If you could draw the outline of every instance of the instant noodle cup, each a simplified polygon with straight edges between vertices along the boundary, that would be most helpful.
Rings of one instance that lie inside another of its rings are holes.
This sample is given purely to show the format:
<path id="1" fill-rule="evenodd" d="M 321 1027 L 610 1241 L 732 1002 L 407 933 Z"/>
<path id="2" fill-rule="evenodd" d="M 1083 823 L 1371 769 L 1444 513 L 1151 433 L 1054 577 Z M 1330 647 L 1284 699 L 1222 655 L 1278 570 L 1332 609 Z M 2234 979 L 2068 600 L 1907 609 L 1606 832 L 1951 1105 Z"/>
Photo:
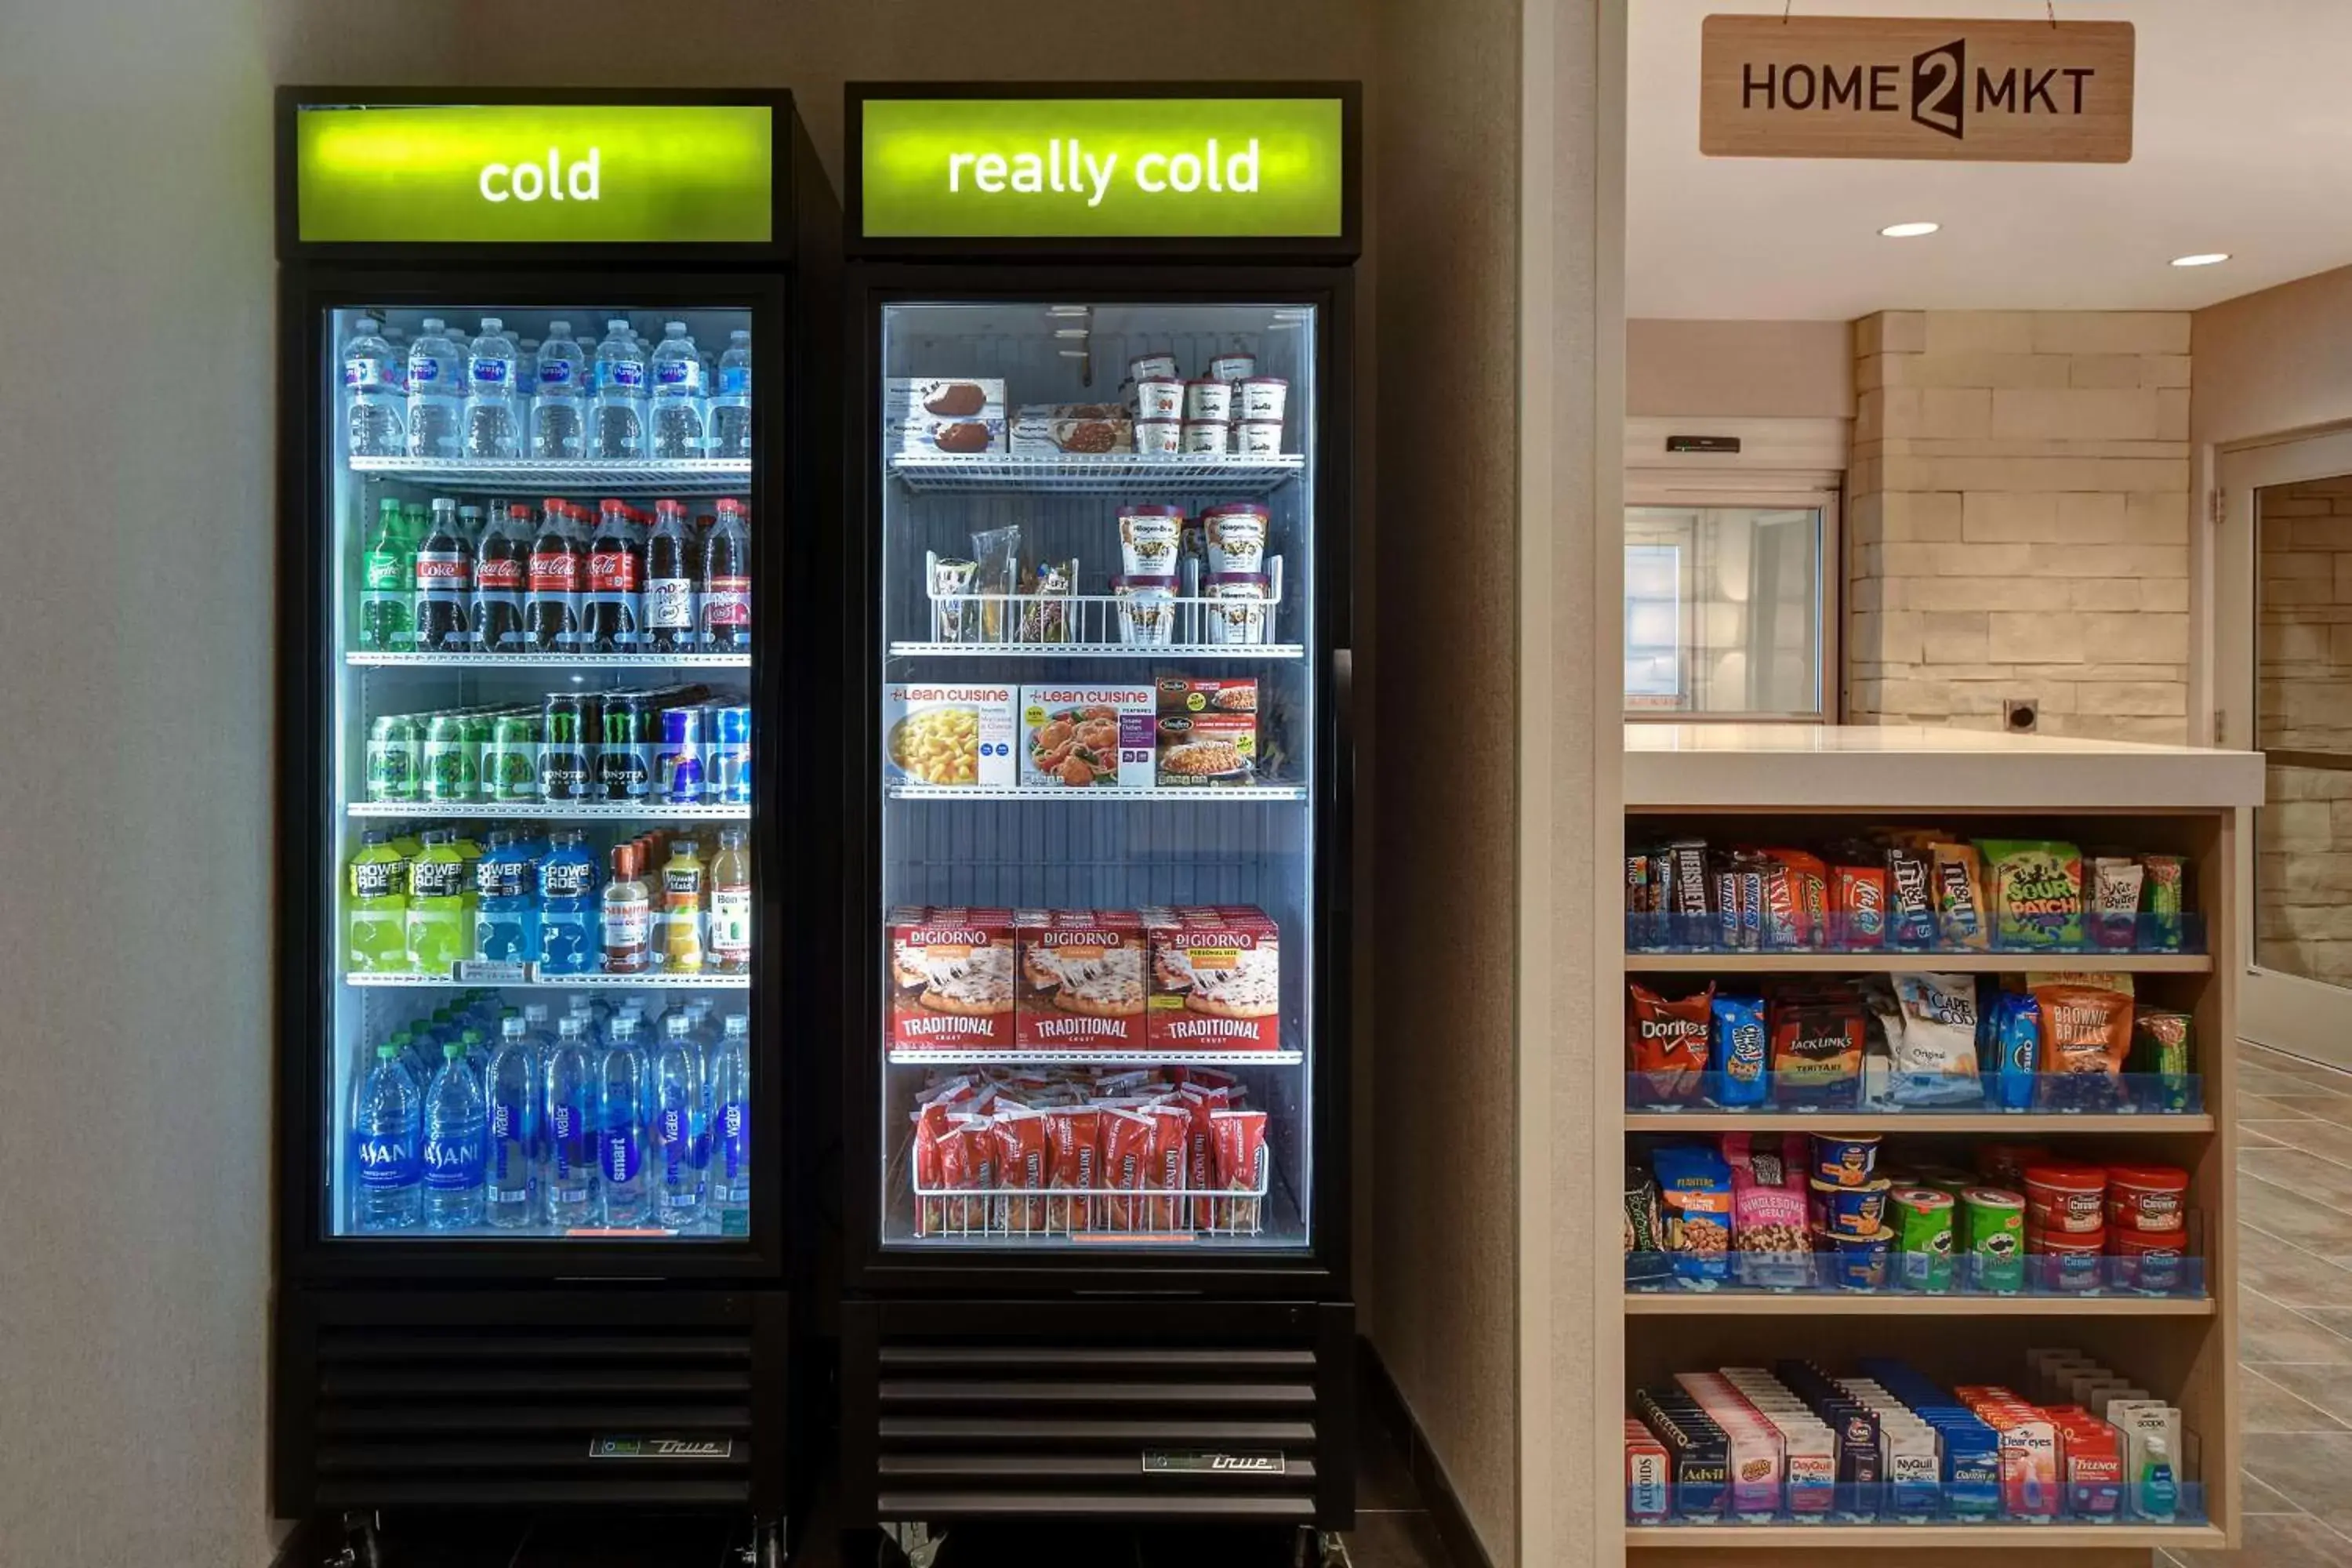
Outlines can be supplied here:
<path id="1" fill-rule="evenodd" d="M 1183 390 L 1182 416 L 1187 422 L 1201 421 L 1229 422 L 1233 416 L 1233 385 L 1229 382 L 1202 376 L 1186 383 Z"/>
<path id="2" fill-rule="evenodd" d="M 1180 421 L 1183 416 L 1186 384 L 1171 376 L 1138 381 L 1135 393 L 1135 418 L 1139 421 Z"/>
<path id="3" fill-rule="evenodd" d="M 1211 574 L 1258 574 L 1264 570 L 1269 516 L 1266 507 L 1255 502 L 1227 502 L 1206 509 L 1202 515 L 1206 566 Z"/>
<path id="4" fill-rule="evenodd" d="M 1889 1194 L 1888 1211 L 1895 1237 L 1898 1279 L 1905 1289 L 1934 1292 L 1947 1291 L 1951 1288 L 1955 1201 L 1951 1194 L 1926 1186 L 1895 1187 Z"/>
<path id="5" fill-rule="evenodd" d="M 1253 375 L 1236 383 L 1236 416 L 1241 419 L 1279 422 L 1285 417 L 1287 386 L 1286 381 L 1280 377 Z"/>
<path id="6" fill-rule="evenodd" d="M 2174 1167 L 2124 1165 L 2107 1168 L 2106 1218 L 2122 1232 L 2178 1237 L 2185 1228 L 2186 1191 L 2189 1182 L 2187 1171 Z"/>
<path id="7" fill-rule="evenodd" d="M 1832 1278 L 1840 1289 L 1853 1291 L 1874 1291 L 1885 1288 L 1894 1234 L 1882 1226 L 1869 1234 L 1857 1236 L 1826 1235 L 1821 1238 L 1832 1258 Z"/>
<path id="8" fill-rule="evenodd" d="M 1837 1186 L 1855 1186 L 1869 1182 L 1874 1174 L 1881 1136 L 1874 1134 L 1835 1135 L 1816 1133 L 1811 1135 L 1811 1179 Z"/>
<path id="9" fill-rule="evenodd" d="M 2188 1249 L 2185 1231 L 2150 1232 L 2112 1228 L 2108 1233 L 2108 1245 L 2116 1259 L 2116 1282 L 2126 1287 L 2157 1293 L 2179 1291 L 2186 1282 Z"/>
<path id="10" fill-rule="evenodd" d="M 1181 451 L 1181 421 L 1171 419 L 1138 419 L 1133 426 L 1135 449 L 1139 455 L 1174 456 Z"/>
<path id="11" fill-rule="evenodd" d="M 2082 1164 L 2038 1163 L 2027 1167 L 2023 1173 L 2029 1224 L 2055 1234 L 2095 1234 L 2104 1228 L 2108 1181 L 2105 1167 Z"/>
<path id="12" fill-rule="evenodd" d="M 1881 1228 L 1892 1184 L 1887 1178 L 1878 1178 L 1851 1186 L 1815 1180 L 1810 1184 L 1811 1213 L 1815 1228 L 1833 1236 L 1870 1236 Z"/>
<path id="13" fill-rule="evenodd" d="M 2106 1241 L 2103 1231 L 2085 1234 L 2042 1232 L 2029 1235 L 2029 1251 L 2042 1260 L 2036 1267 L 2041 1283 L 2055 1290 L 2080 1291 L 2096 1289 L 2103 1281 Z"/>

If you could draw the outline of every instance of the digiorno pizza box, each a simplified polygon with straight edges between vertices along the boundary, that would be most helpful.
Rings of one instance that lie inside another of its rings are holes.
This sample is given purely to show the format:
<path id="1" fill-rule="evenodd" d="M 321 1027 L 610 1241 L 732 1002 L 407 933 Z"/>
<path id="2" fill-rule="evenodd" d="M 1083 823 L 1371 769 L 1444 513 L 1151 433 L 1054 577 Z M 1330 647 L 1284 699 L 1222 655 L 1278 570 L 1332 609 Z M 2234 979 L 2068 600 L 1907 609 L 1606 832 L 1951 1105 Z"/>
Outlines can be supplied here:
<path id="1" fill-rule="evenodd" d="M 1280 1048 L 1279 927 L 1258 909 L 1179 908 L 1154 921 L 1150 929 L 1151 974 L 1148 1005 L 1148 1039 L 1153 1047 L 1247 1050 Z"/>
<path id="2" fill-rule="evenodd" d="M 1016 927 L 1019 969 L 1014 1026 L 1016 1045 L 1024 1050 L 1141 1049 L 1147 1042 L 1146 984 L 1149 950 L 1142 917 L 1133 910 L 1025 910 Z"/>
<path id="3" fill-rule="evenodd" d="M 888 1011 L 889 1044 L 911 1047 L 968 1047 L 975 1050 L 1007 1049 L 1013 1040 L 1016 945 L 1014 916 L 1010 909 L 929 907 L 918 911 L 896 910 L 887 931 L 890 945 L 891 997 Z"/>

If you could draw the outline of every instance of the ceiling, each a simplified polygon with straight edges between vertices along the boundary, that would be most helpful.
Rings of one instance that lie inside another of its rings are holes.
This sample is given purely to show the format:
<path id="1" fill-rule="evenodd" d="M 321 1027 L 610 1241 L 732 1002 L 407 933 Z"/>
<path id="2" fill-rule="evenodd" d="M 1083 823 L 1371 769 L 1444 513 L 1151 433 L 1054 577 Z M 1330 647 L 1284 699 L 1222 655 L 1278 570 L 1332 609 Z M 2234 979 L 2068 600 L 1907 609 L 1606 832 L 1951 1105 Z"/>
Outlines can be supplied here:
<path id="1" fill-rule="evenodd" d="M 1696 152 L 1700 22 L 1709 13 L 1780 13 L 1782 0 L 1631 0 L 1627 306 L 1633 317 L 1701 319 L 1851 319 L 1882 309 L 2192 309 L 2352 262 L 2352 102 L 2344 87 L 2352 53 L 2352 0 L 2055 0 L 2061 20 L 2130 20 L 2137 28 L 2134 161 L 2124 165 L 2024 164 L 1704 158 Z M 1797 14 L 2043 18 L 2043 0 L 1792 0 Z M 1880 226 L 1919 218 L 1941 223 L 1943 231 L 1922 239 L 1882 239 Z M 2212 250 L 2232 253 L 2218 267 L 2173 268 L 2171 257 Z"/>

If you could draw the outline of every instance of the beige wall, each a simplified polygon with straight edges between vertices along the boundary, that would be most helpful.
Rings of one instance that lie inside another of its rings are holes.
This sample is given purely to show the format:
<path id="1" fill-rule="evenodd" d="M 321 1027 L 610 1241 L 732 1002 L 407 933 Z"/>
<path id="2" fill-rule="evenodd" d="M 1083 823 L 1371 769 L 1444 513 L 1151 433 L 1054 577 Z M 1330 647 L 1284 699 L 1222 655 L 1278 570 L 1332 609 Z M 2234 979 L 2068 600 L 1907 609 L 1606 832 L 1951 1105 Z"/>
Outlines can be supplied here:
<path id="1" fill-rule="evenodd" d="M 2186 740 L 2189 680 L 2189 321 L 2185 313 L 1897 311 L 1867 318 L 1854 328 L 1858 412 L 1848 485 L 1847 710 L 1854 721 L 2000 728 L 2004 698 L 2030 698 L 2039 703 L 2043 731 L 2179 743 Z"/>
<path id="2" fill-rule="evenodd" d="M 1633 319 L 1626 322 L 1625 410 L 1630 416 L 1850 417 L 1853 411 L 1853 363 L 1850 324 L 1844 321 Z"/>
<path id="3" fill-rule="evenodd" d="M 2213 305 L 2192 315 L 2191 351 L 2197 362 L 2191 406 L 2191 439 L 2198 443 L 2227 444 L 2352 419 L 2352 268 L 2344 268 Z"/>
<path id="4" fill-rule="evenodd" d="M 2260 619 L 2256 679 L 2261 745 L 2266 750 L 2352 755 L 2352 477 L 2265 489 L 2259 495 Z M 2255 815 L 2258 868 L 2255 894 L 2256 958 L 2263 966 L 2342 985 L 2352 984 L 2352 773 L 2274 763 L 2270 770 L 2269 805 Z"/>

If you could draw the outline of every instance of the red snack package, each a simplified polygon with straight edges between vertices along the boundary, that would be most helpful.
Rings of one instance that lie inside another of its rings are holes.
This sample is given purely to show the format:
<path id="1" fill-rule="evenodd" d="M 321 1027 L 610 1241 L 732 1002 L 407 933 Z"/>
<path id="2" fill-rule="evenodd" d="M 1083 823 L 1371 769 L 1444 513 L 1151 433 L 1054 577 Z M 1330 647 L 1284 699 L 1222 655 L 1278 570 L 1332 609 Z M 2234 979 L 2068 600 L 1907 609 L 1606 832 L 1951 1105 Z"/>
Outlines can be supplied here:
<path id="1" fill-rule="evenodd" d="M 1807 852 L 1786 849 L 1767 850 L 1768 856 L 1785 868 L 1785 879 L 1791 909 L 1791 926 L 1794 946 L 1811 948 L 1826 946 L 1829 928 L 1829 876 L 1822 859 Z"/>
<path id="2" fill-rule="evenodd" d="M 1697 1098 L 1708 1057 L 1713 984 L 1696 995 L 1675 1000 L 1664 998 L 1638 984 L 1630 984 L 1626 1019 L 1628 1070 L 1645 1080 L 1634 1086 L 1646 1101 L 1685 1101 Z"/>
<path id="3" fill-rule="evenodd" d="M 1196 1194 L 1207 1194 L 1213 1184 L 1213 1141 L 1210 1115 L 1213 1110 L 1227 1109 L 1231 1100 L 1225 1089 L 1199 1085 L 1186 1085 L 1176 1102 L 1186 1106 L 1191 1117 L 1187 1138 L 1184 1186 Z M 1204 1230 L 1211 1226 L 1213 1200 L 1205 1195 L 1195 1195 L 1191 1201 L 1192 1228 Z"/>
<path id="4" fill-rule="evenodd" d="M 913 1115 L 914 1130 L 911 1160 L 915 1184 L 919 1192 L 916 1201 L 916 1233 L 919 1237 L 937 1234 L 944 1226 L 944 1210 L 941 1199 L 919 1195 L 924 1190 L 935 1192 L 944 1184 L 940 1142 L 950 1130 L 949 1111 L 944 1101 L 935 1100 L 919 1108 Z"/>
<path id="5" fill-rule="evenodd" d="M 1886 873 L 1882 867 L 1837 866 L 1831 870 L 1832 913 L 1838 919 L 1835 944 L 1853 949 L 1878 949 L 1885 945 L 1887 902 Z"/>
<path id="6" fill-rule="evenodd" d="M 995 1186 L 1023 1192 L 1042 1192 L 1047 1186 L 1050 1154 L 1046 1113 L 1023 1110 L 1001 1111 L 992 1124 L 995 1142 Z M 1003 1228 L 1013 1234 L 1033 1234 L 1045 1229 L 1046 1200 L 1007 1195 L 1002 1200 Z"/>
<path id="7" fill-rule="evenodd" d="M 992 1121 L 987 1117 L 956 1117 L 953 1125 L 938 1139 L 941 1184 L 954 1191 L 979 1191 L 992 1185 L 995 1153 Z M 943 1229 L 953 1235 L 988 1228 L 991 1200 L 985 1197 L 950 1198 L 943 1204 Z"/>
<path id="8" fill-rule="evenodd" d="M 1051 1160 L 1048 1190 L 1080 1191 L 1100 1185 L 1101 1111 L 1091 1106 L 1051 1110 L 1044 1113 Z M 1100 1208 L 1097 1200 L 1083 1195 L 1049 1198 L 1046 1204 L 1046 1224 L 1048 1230 L 1074 1235 L 1095 1227 L 1093 1219 Z"/>
<path id="9" fill-rule="evenodd" d="M 2042 1050 L 2041 1071 L 2045 1074 L 2102 1074 L 2112 1077 L 2121 1074 L 2132 1037 L 2133 997 L 2095 985 L 2060 983 L 2034 986 L 2032 993 L 2039 1005 Z"/>
<path id="10" fill-rule="evenodd" d="M 1183 1101 L 1170 1101 L 1146 1108 L 1155 1125 L 1150 1187 L 1160 1191 L 1181 1194 L 1188 1185 L 1193 1110 Z M 1165 1232 L 1185 1228 L 1190 1221 L 1189 1205 L 1181 1196 L 1154 1201 L 1149 1207 L 1150 1229 Z"/>
<path id="11" fill-rule="evenodd" d="M 1132 1232 L 1148 1228 L 1148 1208 L 1141 1199 L 1126 1195 L 1148 1190 L 1150 1184 L 1152 1155 L 1158 1131 L 1157 1119 L 1139 1111 L 1107 1108 L 1101 1111 L 1101 1186 L 1119 1194 L 1106 1200 L 1108 1229 Z"/>
<path id="12" fill-rule="evenodd" d="M 1226 1110 L 1210 1112 L 1215 1153 L 1215 1184 L 1221 1191 L 1249 1195 L 1214 1200 L 1214 1206 L 1221 1212 L 1213 1216 L 1212 1228 L 1229 1233 L 1255 1233 L 1262 1224 L 1258 1194 L 1267 1186 L 1266 1112 Z"/>

